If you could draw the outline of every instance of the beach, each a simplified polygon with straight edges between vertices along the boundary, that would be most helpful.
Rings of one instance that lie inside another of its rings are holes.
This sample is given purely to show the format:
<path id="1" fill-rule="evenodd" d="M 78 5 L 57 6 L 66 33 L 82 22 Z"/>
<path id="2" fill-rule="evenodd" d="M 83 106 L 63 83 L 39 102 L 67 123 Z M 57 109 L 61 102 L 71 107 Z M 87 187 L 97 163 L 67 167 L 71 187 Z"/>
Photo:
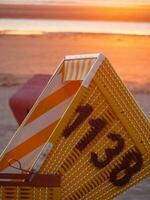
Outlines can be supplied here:
<path id="1" fill-rule="evenodd" d="M 150 59 L 149 55 L 150 49 L 150 36 L 123 35 L 101 34 L 73 33 L 52 33 L 37 35 L 32 34 L 28 35 L 7 34 L 1 31 L 0 36 L 0 128 L 0 152 L 3 149 L 17 128 L 18 126 L 12 114 L 8 104 L 10 96 L 14 94 L 25 82 L 35 74 L 52 74 L 63 57 L 65 55 L 71 54 L 92 53 L 96 53 L 101 52 L 108 57 L 115 69 L 132 93 L 142 108 L 146 115 L 150 118 Z M 149 189 L 150 179 L 148 178 L 121 196 L 116 199 L 121 200 L 150 200 L 150 193 Z"/>
<path id="2" fill-rule="evenodd" d="M 14 81 L 15 78 L 18 83 L 19 79 L 16 75 L 21 75 L 23 80 L 30 75 L 39 73 L 46 74 L 52 74 L 61 60 L 65 55 L 75 54 L 94 53 L 103 53 L 110 61 L 121 78 L 127 83 L 129 87 L 134 88 L 134 90 L 141 90 L 146 92 L 150 92 L 150 76 L 149 78 L 150 70 L 149 64 L 150 60 L 149 54 L 150 50 L 150 36 L 123 35 L 107 34 L 99 34 L 77 33 L 49 33 L 41 35 L 18 35 L 14 33 L 11 35 L 5 34 L 1 32 L 0 37 L 0 85 L 5 84 L 5 79 L 7 83 L 8 82 Z"/>

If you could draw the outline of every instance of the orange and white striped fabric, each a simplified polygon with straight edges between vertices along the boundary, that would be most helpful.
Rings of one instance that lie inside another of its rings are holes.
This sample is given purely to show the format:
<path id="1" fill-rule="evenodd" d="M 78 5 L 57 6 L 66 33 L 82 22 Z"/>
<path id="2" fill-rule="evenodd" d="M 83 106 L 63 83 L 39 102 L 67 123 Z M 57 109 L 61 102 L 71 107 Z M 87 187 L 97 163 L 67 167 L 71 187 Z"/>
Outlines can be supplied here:
<path id="1" fill-rule="evenodd" d="M 95 57 L 90 58 L 76 59 L 68 59 L 62 61 L 55 73 L 38 99 L 26 118 L 23 122 L 6 147 L 2 153 L 0 157 L 0 172 L 11 173 L 20 173 L 21 171 L 14 168 L 15 167 L 17 168 L 18 163 L 14 160 L 20 161 L 22 169 L 29 169 L 38 155 L 41 151 L 44 145 L 55 128 L 79 88 L 81 84 L 81 82 L 88 73 L 95 60 Z M 48 145 L 48 150 L 52 149 L 52 145 Z M 9 166 L 10 159 L 14 167 Z"/>

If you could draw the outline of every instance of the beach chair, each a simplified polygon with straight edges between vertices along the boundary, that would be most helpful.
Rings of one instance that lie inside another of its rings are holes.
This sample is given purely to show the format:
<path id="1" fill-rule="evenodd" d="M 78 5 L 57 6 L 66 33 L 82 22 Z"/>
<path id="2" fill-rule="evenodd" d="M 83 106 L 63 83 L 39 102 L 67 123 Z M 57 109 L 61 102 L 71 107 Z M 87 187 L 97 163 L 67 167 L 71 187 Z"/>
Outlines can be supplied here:
<path id="1" fill-rule="evenodd" d="M 130 93 L 120 79 L 105 56 L 100 54 L 96 55 L 89 55 L 69 56 L 65 57 L 64 64 L 62 69 L 63 77 L 63 82 L 81 80 L 82 82 L 71 103 L 66 110 L 54 131 L 50 136 L 47 143 L 39 155 L 36 161 L 31 169 L 44 174 L 52 173 L 61 175 L 61 199 L 66 200 L 89 199 L 87 200 L 100 199 L 112 199 L 124 191 L 144 178 L 150 175 L 150 123 L 148 119 L 141 110 Z M 82 65 L 83 60 L 88 63 L 87 59 L 91 59 L 92 65 L 88 68 L 86 64 Z M 49 146 L 53 146 L 51 150 L 48 150 Z M 86 68 L 89 72 L 83 73 Z"/>
<path id="2" fill-rule="evenodd" d="M 1 175 L 6 173 L 11 174 L 19 174 L 25 171 L 27 175 L 27 182 L 35 182 L 36 176 L 40 175 L 47 176 L 53 174 L 61 176 L 61 199 L 111 199 L 149 175 L 150 171 L 150 147 L 149 142 L 150 124 L 147 118 L 138 106 L 132 96 L 123 84 L 107 59 L 101 54 L 87 54 L 85 55 L 66 56 L 60 64 L 44 90 L 23 122 L 20 127 L 2 153 L 0 163 L 0 171 Z M 5 193 L 5 187 L 1 186 L 2 190 L 1 193 Z M 39 191 L 38 188 L 34 194 Z"/>

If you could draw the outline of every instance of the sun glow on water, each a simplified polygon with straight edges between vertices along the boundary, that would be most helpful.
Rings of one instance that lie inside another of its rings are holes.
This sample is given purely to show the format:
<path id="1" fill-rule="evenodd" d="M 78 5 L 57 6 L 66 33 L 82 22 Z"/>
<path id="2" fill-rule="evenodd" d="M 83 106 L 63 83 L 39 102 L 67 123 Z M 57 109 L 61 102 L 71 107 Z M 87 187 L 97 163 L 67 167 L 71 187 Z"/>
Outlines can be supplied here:
<path id="1" fill-rule="evenodd" d="M 108 22 L 102 21 L 89 21 L 79 20 L 81 21 L 73 20 L 46 20 L 18 19 L 0 19 L 0 31 L 1 33 L 25 35 L 30 34 L 38 34 L 54 32 L 67 32 L 94 33 L 102 33 L 121 34 L 142 35 L 150 35 L 150 23 L 143 23 L 129 22 L 131 23 L 125 22 Z"/>

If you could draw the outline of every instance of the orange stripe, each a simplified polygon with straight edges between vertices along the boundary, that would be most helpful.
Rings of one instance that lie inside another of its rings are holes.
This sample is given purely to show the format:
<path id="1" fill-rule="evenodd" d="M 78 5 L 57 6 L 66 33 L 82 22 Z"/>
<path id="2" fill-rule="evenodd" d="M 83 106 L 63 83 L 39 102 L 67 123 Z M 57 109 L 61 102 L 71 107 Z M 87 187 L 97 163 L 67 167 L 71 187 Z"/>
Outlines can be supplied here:
<path id="1" fill-rule="evenodd" d="M 56 106 L 62 102 L 66 99 L 73 95 L 78 89 L 80 87 L 81 81 L 71 81 L 66 85 L 55 92 L 51 94 L 51 95 L 44 99 L 40 102 L 39 103 L 33 112 L 30 116 L 25 125 L 26 125 L 34 120 L 40 116 L 45 113 L 49 110 Z"/>
<path id="2" fill-rule="evenodd" d="M 46 128 L 39 132 L 35 135 L 30 138 L 10 151 L 6 153 L 2 160 L 0 162 L 0 172 L 9 166 L 8 163 L 9 160 L 14 158 L 15 159 L 19 160 L 23 157 L 28 154 L 41 145 L 45 143 L 48 139 L 50 135 L 56 126 L 59 120 L 57 120 L 52 124 L 50 125 Z"/>

